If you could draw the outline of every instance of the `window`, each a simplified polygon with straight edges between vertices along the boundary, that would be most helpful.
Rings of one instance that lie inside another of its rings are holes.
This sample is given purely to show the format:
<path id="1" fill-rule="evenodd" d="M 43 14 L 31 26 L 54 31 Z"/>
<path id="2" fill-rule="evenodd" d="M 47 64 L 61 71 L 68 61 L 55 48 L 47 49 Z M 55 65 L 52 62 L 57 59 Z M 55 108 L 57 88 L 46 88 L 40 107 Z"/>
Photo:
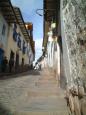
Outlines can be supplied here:
<path id="1" fill-rule="evenodd" d="M 14 24 L 14 28 L 16 31 L 17 27 L 16 23 L 14 23 Z"/>
<path id="2" fill-rule="evenodd" d="M 13 29 L 13 37 L 14 41 L 17 41 L 17 33 L 15 29 Z"/>
<path id="3" fill-rule="evenodd" d="M 7 25 L 3 24 L 2 31 L 2 35 L 5 35 L 6 30 L 6 26 Z"/>
<path id="4" fill-rule="evenodd" d="M 20 39 L 21 35 L 20 33 L 17 33 L 17 44 L 20 49 L 21 49 L 21 37 Z"/>
<path id="5" fill-rule="evenodd" d="M 17 44 L 20 49 L 21 49 L 21 40 L 19 35 L 18 34 L 18 39 Z"/>
<path id="6" fill-rule="evenodd" d="M 26 52 L 25 41 L 23 41 L 23 54 L 27 53 Z"/>
<path id="7" fill-rule="evenodd" d="M 14 22 L 13 34 L 13 37 L 14 41 L 17 41 L 17 33 L 16 28 L 17 30 L 17 26 Z"/>

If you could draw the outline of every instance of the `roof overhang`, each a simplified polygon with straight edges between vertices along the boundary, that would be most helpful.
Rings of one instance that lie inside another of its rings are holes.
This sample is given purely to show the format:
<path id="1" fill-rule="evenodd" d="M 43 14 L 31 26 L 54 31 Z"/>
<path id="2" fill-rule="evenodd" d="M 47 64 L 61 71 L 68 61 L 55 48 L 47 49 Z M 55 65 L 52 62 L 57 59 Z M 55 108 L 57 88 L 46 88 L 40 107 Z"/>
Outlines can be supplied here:
<path id="1" fill-rule="evenodd" d="M 25 23 L 22 16 L 20 9 L 16 7 L 13 7 L 10 1 L 11 0 L 0 0 L 0 10 L 2 13 L 8 24 L 9 23 L 15 23 L 19 24 L 21 30 L 23 35 L 24 35 L 24 36 L 27 42 L 28 40 L 29 42 L 29 35 L 28 31 L 25 26 Z"/>
<path id="2" fill-rule="evenodd" d="M 29 37 L 30 39 L 28 31 L 26 28 L 25 23 L 22 16 L 20 9 L 16 7 L 14 7 L 14 9 L 17 19 L 18 23 L 23 34 L 27 42 L 28 40 L 29 42 Z"/>
<path id="3" fill-rule="evenodd" d="M 44 0 L 44 16 L 45 20 L 50 22 L 56 18 L 55 15 L 56 17 L 56 10 L 58 6 L 56 5 L 58 5 L 57 2 L 59 0 Z"/>
<path id="4" fill-rule="evenodd" d="M 15 12 L 10 1 L 11 0 L 0 0 L 0 9 L 3 14 L 4 17 L 8 23 L 17 23 L 17 19 L 15 13 Z"/>

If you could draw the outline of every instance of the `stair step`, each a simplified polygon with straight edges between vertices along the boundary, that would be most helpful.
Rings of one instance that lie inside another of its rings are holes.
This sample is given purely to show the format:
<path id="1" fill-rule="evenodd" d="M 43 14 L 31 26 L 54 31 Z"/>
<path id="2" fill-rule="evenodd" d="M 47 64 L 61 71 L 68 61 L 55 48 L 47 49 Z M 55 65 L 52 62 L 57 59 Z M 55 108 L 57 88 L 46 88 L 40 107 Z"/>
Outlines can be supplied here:
<path id="1" fill-rule="evenodd" d="M 55 111 L 53 112 L 15 112 L 14 115 L 68 115 L 68 111 Z"/>

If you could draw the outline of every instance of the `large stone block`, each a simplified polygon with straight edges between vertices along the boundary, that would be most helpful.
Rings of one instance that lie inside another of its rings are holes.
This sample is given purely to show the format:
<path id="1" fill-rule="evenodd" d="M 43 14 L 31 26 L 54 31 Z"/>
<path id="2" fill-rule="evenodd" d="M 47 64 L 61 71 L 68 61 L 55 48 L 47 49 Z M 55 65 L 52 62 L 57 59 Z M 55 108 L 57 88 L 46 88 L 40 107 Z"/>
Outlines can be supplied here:
<path id="1" fill-rule="evenodd" d="M 86 1 L 84 0 L 61 0 L 63 1 L 62 4 L 61 3 L 63 9 L 61 10 L 62 12 L 61 11 L 62 20 L 61 25 L 62 23 L 62 29 L 63 33 L 62 31 L 63 49 L 64 47 L 63 52 L 63 56 L 65 57 L 65 51 L 68 56 L 68 61 L 69 66 L 68 67 L 65 66 L 66 75 L 67 75 L 66 78 L 67 77 L 69 81 L 67 82 L 74 82 L 74 78 L 75 79 L 78 77 L 83 78 L 81 79 L 85 78 L 86 74 L 86 41 L 85 43 L 86 39 L 86 12 L 85 14 L 86 8 Z M 67 68 L 69 67 L 70 69 L 69 68 L 70 72 L 70 76 L 69 76 L 67 74 L 67 71 L 69 74 L 69 72 Z M 64 60 L 64 64 L 67 60 L 66 58 L 63 58 Z M 70 79 L 68 78 L 69 77 L 70 77 Z M 64 32 L 64 36 L 63 34 Z M 67 48 L 64 48 L 65 47 Z"/>
<path id="2" fill-rule="evenodd" d="M 82 98 L 80 101 L 81 107 L 81 111 L 82 115 L 86 115 L 86 97 Z"/>

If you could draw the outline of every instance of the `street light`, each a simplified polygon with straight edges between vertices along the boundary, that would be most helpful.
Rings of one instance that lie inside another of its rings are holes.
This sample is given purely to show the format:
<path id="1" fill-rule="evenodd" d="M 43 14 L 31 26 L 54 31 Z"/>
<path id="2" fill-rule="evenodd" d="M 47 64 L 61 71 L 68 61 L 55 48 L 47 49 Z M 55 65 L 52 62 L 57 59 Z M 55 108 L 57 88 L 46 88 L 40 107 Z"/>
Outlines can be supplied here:
<path id="1" fill-rule="evenodd" d="M 48 19 L 47 22 L 49 22 L 50 26 L 49 28 L 52 30 L 47 33 L 47 34 L 52 36 L 52 34 L 53 36 L 55 32 L 56 34 L 56 26 L 57 28 L 56 24 L 57 26 L 56 19 L 56 9 L 36 9 L 36 14 L 40 15 L 38 16 L 42 16 L 46 17 L 47 15 L 47 20 L 49 17 L 49 21 Z M 46 53 L 45 52 L 45 48 L 42 48 L 43 53 Z M 45 22 L 46 20 L 44 17 Z M 43 55 L 44 55 L 45 54 L 43 54 Z"/>
<path id="2" fill-rule="evenodd" d="M 36 15 L 37 13 L 39 16 L 43 16 L 43 15 L 47 13 L 45 12 L 54 12 L 55 16 L 53 17 L 54 16 L 50 16 L 52 17 L 51 26 L 52 29 L 56 28 L 56 21 L 55 23 L 53 18 L 55 17 L 55 22 L 56 20 L 56 10 L 54 9 L 37 9 L 36 11 Z M 39 12 L 42 11 L 44 12 Z M 41 15 L 41 13 L 42 13 L 42 14 Z"/>
<path id="3" fill-rule="evenodd" d="M 44 10 L 42 9 L 37 9 L 36 12 L 36 14 L 40 15 L 38 16 L 43 16 L 44 15 L 44 11 L 42 15 L 41 13 L 39 12 Z"/>
<path id="4" fill-rule="evenodd" d="M 45 12 L 54 12 L 56 15 L 56 10 L 54 9 L 37 9 L 36 12 L 36 14 L 40 15 L 38 16 L 43 16 L 45 14 L 47 13 Z M 41 12 L 39 11 L 44 11 L 42 12 L 44 14 L 41 14 Z"/>

